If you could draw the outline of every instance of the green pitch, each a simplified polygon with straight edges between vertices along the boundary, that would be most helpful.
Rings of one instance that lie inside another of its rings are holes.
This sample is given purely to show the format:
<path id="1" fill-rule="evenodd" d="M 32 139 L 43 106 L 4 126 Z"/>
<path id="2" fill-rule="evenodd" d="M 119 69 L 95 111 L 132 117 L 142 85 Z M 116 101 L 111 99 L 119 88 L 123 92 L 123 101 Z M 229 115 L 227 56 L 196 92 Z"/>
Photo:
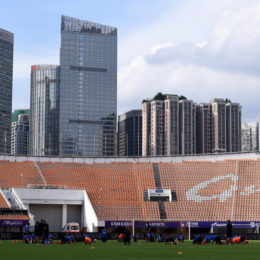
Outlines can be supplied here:
<path id="1" fill-rule="evenodd" d="M 141 259 L 161 259 L 209 259 L 207 260 L 218 259 L 224 260 L 229 259 L 260 259 L 260 241 L 254 241 L 250 244 L 246 245 L 209 245 L 201 246 L 195 245 L 193 246 L 191 242 L 187 242 L 177 245 L 166 245 L 163 243 L 148 243 L 141 241 L 134 243 L 132 242 L 130 246 L 124 246 L 124 244 L 116 241 L 109 241 L 106 243 L 96 242 L 91 245 L 84 245 L 82 242 L 75 245 L 59 245 L 55 243 L 50 245 L 23 244 L 21 240 L 14 244 L 12 241 L 0 241 L 0 259 L 7 260 L 11 259 L 18 260 L 28 259 L 43 260 L 51 260 L 55 259 L 70 260 L 109 259 L 132 259 L 136 260 Z"/>

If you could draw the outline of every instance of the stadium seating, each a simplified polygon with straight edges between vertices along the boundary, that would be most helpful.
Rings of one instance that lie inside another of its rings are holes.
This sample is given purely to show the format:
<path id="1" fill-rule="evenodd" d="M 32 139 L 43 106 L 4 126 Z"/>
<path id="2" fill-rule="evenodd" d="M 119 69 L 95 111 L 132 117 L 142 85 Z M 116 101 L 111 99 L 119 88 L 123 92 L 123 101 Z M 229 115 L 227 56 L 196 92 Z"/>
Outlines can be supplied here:
<path id="1" fill-rule="evenodd" d="M 153 217 L 159 218 L 159 210 L 156 202 L 145 203 L 143 200 L 143 189 L 155 188 L 152 166 L 151 164 L 143 163 L 134 164 L 130 163 L 93 164 L 92 165 L 76 163 L 62 163 L 39 162 L 38 164 L 48 184 L 55 186 L 64 185 L 64 187 L 76 189 L 86 189 L 97 214 L 101 220 L 132 220 L 133 218 L 140 219 Z"/>
<path id="2" fill-rule="evenodd" d="M 0 190 L 0 209 L 9 209 L 10 207 L 7 202 L 5 198 L 4 198 L 2 193 Z"/>
<path id="3" fill-rule="evenodd" d="M 104 220 L 160 219 L 158 202 L 144 202 L 144 191 L 156 188 L 153 172 L 153 162 L 138 162 L 134 163 L 128 162 L 117 162 L 111 163 L 97 163 L 91 164 L 83 163 L 49 162 L 37 162 L 40 173 L 36 168 L 33 162 L 20 162 L 0 161 L 0 188 L 17 187 L 27 187 L 28 184 L 44 186 L 43 178 L 49 186 L 62 187 L 70 189 L 82 189 L 86 190 L 99 219 Z M 260 202 L 260 160 L 235 159 L 231 160 L 222 160 L 215 161 L 186 161 L 174 163 L 157 163 L 161 181 L 162 188 L 176 191 L 177 201 L 173 202 L 164 202 L 168 219 L 184 219 L 198 221 L 225 221 L 229 219 L 236 221 L 254 221 L 259 219 Z M 6 207 L 2 201 L 0 195 L 0 208 Z"/>
<path id="4" fill-rule="evenodd" d="M 217 199 L 207 200 L 200 202 L 196 202 L 193 200 L 187 200 L 186 192 L 194 186 L 218 176 L 223 176 L 235 172 L 235 162 L 220 161 L 215 163 L 209 162 L 185 162 L 173 164 L 159 164 L 159 169 L 161 176 L 162 187 L 165 188 L 175 190 L 177 195 L 177 202 L 166 202 L 166 207 L 167 217 L 174 219 L 183 219 L 199 221 L 215 221 L 217 216 L 219 220 L 226 220 L 231 217 L 232 205 L 232 198 L 220 203 Z M 225 179 L 218 182 L 213 182 L 200 191 L 199 195 L 210 197 L 228 189 L 232 183 L 231 179 Z"/>
<path id="5" fill-rule="evenodd" d="M 7 215 L 9 214 L 3 214 L 5 215 L 0 215 L 0 220 L 29 220 L 29 216 L 27 215 L 11 214 Z"/>
<path id="6" fill-rule="evenodd" d="M 0 161 L 0 188 L 19 187 L 27 187 L 28 184 L 43 184 L 42 180 L 33 163 L 29 161 L 23 162 Z"/>

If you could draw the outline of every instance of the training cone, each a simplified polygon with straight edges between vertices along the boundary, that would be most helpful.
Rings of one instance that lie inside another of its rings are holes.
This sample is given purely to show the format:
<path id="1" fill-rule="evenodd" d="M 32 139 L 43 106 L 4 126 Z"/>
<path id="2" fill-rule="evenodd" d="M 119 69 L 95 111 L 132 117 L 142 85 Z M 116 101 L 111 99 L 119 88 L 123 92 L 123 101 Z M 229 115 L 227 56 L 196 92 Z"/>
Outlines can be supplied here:
<path id="1" fill-rule="evenodd" d="M 184 252 L 179 252 L 176 254 L 182 255 L 183 253 Z"/>

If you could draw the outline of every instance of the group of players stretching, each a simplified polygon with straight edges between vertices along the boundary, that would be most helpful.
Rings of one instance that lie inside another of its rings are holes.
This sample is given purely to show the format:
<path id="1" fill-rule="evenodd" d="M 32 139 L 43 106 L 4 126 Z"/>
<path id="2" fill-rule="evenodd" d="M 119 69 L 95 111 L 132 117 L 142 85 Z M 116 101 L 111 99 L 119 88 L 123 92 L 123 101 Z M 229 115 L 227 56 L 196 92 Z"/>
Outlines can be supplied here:
<path id="1" fill-rule="evenodd" d="M 246 241 L 244 237 L 240 235 L 238 236 L 233 236 L 232 223 L 228 220 L 226 228 L 227 232 L 226 233 L 226 240 L 222 242 L 220 236 L 214 235 L 207 235 L 203 236 L 199 234 L 195 236 L 193 240 L 193 244 L 205 245 L 211 243 L 216 243 L 217 245 L 226 244 L 226 245 L 231 244 L 247 244 L 251 242 Z M 52 243 L 53 238 L 50 234 L 46 234 L 46 236 L 42 235 L 40 240 L 35 234 L 29 232 L 29 225 L 27 230 L 26 226 L 25 229 L 24 243 L 41 243 L 48 244 Z M 61 241 L 55 242 L 58 244 L 73 244 L 77 242 L 83 242 L 86 244 L 91 244 L 93 241 L 90 236 L 86 234 L 82 234 L 80 241 L 75 240 L 74 236 L 65 233 Z M 159 234 L 157 238 L 157 242 L 165 242 L 168 244 L 177 244 L 184 241 L 184 237 L 181 233 L 175 240 L 173 237 L 167 237 L 169 236 L 164 237 Z M 106 242 L 108 234 L 105 227 L 101 232 L 100 237 L 102 242 Z M 145 238 L 147 242 L 155 242 L 155 239 L 154 235 L 147 231 Z M 130 244 L 130 232 L 128 228 L 125 229 L 128 230 L 127 236 Z M 138 238 L 134 237 L 134 241 L 136 242 Z"/>
<path id="2" fill-rule="evenodd" d="M 233 228 L 231 223 L 229 219 L 227 222 L 226 231 L 227 229 L 226 236 L 226 240 L 222 242 L 220 237 L 215 235 L 205 235 L 203 238 L 199 233 L 193 240 L 193 244 L 199 244 L 206 245 L 204 244 L 214 243 L 214 242 L 218 245 L 224 244 L 228 245 L 229 244 L 247 244 L 251 242 L 247 241 L 246 241 L 244 237 L 240 235 L 239 236 L 237 235 L 233 236 Z"/>

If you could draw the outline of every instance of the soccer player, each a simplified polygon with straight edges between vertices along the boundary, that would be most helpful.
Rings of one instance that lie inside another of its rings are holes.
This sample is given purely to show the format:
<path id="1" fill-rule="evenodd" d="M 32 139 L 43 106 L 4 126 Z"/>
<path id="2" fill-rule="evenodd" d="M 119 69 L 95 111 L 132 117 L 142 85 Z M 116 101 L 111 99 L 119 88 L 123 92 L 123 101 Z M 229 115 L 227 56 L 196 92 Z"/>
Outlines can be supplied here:
<path id="1" fill-rule="evenodd" d="M 43 233 L 45 240 L 48 240 L 49 236 L 49 225 L 48 224 L 44 219 L 43 224 L 43 228 L 44 232 Z"/>
<path id="2" fill-rule="evenodd" d="M 209 237 L 210 241 L 215 242 L 216 242 L 217 235 L 216 237 L 216 235 L 212 235 Z"/>
<path id="3" fill-rule="evenodd" d="M 161 234 L 158 234 L 157 239 L 158 242 L 163 242 L 163 240 Z"/>
<path id="4" fill-rule="evenodd" d="M 76 242 L 72 236 L 67 235 L 66 237 L 65 235 L 65 243 L 71 244 L 74 243 L 75 245 Z"/>
<path id="5" fill-rule="evenodd" d="M 241 239 L 241 237 L 240 236 L 236 236 L 236 235 L 232 237 L 232 243 L 235 243 L 233 244 L 238 243 L 236 244 L 240 243 Z"/>
<path id="6" fill-rule="evenodd" d="M 184 242 L 184 238 L 183 234 L 180 234 L 178 239 L 180 243 L 181 242 Z"/>
<path id="7" fill-rule="evenodd" d="M 248 244 L 249 242 L 248 240 L 247 242 L 243 236 L 233 236 L 232 241 L 235 245 L 235 243 L 240 244 Z"/>
<path id="8" fill-rule="evenodd" d="M 29 227 L 30 223 L 26 224 L 25 224 L 24 228 L 24 232 L 27 236 L 29 233 Z"/>
<path id="9" fill-rule="evenodd" d="M 107 231 L 105 227 L 101 230 L 101 238 L 102 242 L 106 242 L 107 240 Z"/>
<path id="10" fill-rule="evenodd" d="M 149 242 L 154 242 L 155 237 L 154 236 L 152 233 L 147 233 L 146 236 L 146 241 Z"/>
<path id="11" fill-rule="evenodd" d="M 206 244 L 210 242 L 210 236 L 206 235 L 204 239 L 204 241 Z"/>
<path id="12" fill-rule="evenodd" d="M 124 234 L 124 244 L 127 245 L 127 244 L 130 245 L 130 231 L 128 227 L 126 227 Z"/>
<path id="13" fill-rule="evenodd" d="M 233 228 L 231 223 L 229 219 L 227 222 L 226 230 L 227 228 L 226 239 L 226 244 L 228 244 L 228 243 L 232 244 L 232 242 L 233 230 L 232 230 Z"/>
<path id="14" fill-rule="evenodd" d="M 92 242 L 92 240 L 90 236 L 89 235 L 85 235 L 85 239 L 84 244 L 86 245 L 87 244 L 91 244 Z"/>
<path id="15" fill-rule="evenodd" d="M 199 234 L 196 236 L 195 237 L 193 241 L 193 244 L 202 244 L 203 239 L 201 235 Z"/>

